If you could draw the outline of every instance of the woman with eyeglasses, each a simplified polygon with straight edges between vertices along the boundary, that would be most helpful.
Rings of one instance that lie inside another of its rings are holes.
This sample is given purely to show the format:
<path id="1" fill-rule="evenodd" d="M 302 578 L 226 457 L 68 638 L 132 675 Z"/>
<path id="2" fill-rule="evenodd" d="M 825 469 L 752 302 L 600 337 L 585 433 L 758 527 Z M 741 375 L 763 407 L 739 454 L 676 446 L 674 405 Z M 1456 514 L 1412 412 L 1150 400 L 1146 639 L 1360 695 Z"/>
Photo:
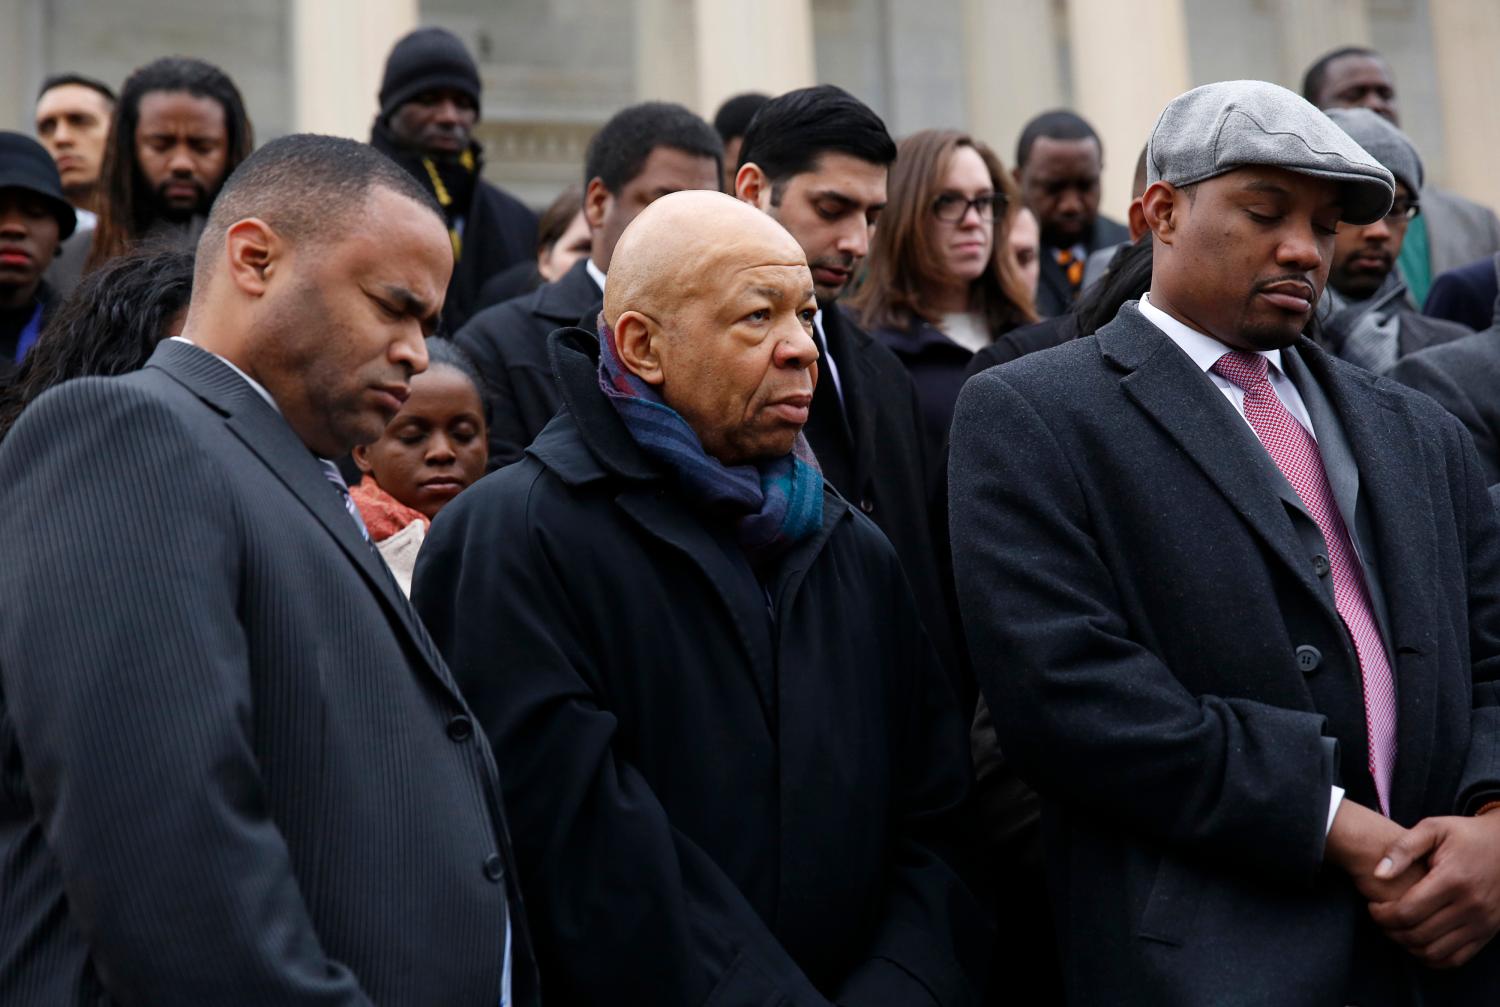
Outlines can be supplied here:
<path id="1" fill-rule="evenodd" d="M 931 458 L 941 455 L 954 407 L 971 356 L 1004 332 L 1037 319 L 1030 294 L 1009 246 L 1008 233 L 1019 203 L 1016 185 L 991 149 L 968 135 L 954 130 L 925 130 L 903 139 L 888 180 L 888 204 L 875 231 L 865 281 L 850 301 L 850 310 L 866 328 L 899 356 L 915 380 Z"/>

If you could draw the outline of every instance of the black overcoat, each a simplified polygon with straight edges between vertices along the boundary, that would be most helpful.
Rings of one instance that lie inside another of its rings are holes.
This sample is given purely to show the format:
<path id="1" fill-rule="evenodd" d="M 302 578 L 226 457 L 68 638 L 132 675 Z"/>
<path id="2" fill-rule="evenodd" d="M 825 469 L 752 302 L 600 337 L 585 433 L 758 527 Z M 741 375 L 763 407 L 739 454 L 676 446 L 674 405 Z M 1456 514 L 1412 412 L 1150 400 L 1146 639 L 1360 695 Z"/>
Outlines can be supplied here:
<path id="1" fill-rule="evenodd" d="M 991 927 L 964 875 L 969 777 L 965 728 L 919 620 L 895 554 L 877 527 L 828 490 L 822 529 L 793 548 L 761 588 L 735 544 L 714 532 L 639 449 L 597 386 L 597 339 L 576 328 L 552 337 L 566 407 L 529 448 L 524 460 L 480 481 L 437 518 L 417 566 L 413 596 L 504 762 L 503 784 L 549 1004 L 746 1004 L 949 1005 L 978 1003 Z"/>

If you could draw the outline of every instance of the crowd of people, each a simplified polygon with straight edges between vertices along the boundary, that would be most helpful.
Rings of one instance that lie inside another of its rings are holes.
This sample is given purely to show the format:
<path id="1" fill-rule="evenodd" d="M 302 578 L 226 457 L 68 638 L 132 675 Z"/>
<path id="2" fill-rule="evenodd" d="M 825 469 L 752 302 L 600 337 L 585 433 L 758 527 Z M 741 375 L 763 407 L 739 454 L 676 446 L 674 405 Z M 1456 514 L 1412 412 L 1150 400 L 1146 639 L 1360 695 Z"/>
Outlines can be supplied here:
<path id="1" fill-rule="evenodd" d="M 932 1005 L 1487 1005 L 1500 993 L 1500 520 L 1500 222 L 1493 212 L 1433 185 L 1400 122 L 1397 84 L 1379 52 L 1341 47 L 1308 69 L 1301 94 L 1261 81 L 1207 83 L 1168 102 L 1139 151 L 1126 221 L 1100 213 L 1103 144 L 1076 112 L 1044 110 L 1020 131 L 1012 162 L 968 132 L 929 128 L 898 140 L 860 98 L 832 85 L 732 97 L 710 123 L 679 104 L 647 101 L 620 109 L 591 139 L 579 179 L 539 213 L 484 178 L 479 72 L 456 35 L 422 27 L 389 53 L 368 143 L 299 133 L 257 145 L 238 87 L 201 59 L 159 58 L 114 87 L 76 72 L 43 82 L 34 136 L 0 132 L 0 1004 Z"/>

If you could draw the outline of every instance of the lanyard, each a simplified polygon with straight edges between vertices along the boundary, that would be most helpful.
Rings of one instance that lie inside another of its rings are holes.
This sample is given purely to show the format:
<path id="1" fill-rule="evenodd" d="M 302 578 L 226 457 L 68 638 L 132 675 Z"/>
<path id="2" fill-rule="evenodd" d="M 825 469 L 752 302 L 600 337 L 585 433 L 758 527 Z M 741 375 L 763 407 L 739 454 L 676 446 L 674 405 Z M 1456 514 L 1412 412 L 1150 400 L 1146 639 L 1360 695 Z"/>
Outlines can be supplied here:
<path id="1" fill-rule="evenodd" d="M 14 359 L 14 363 L 18 365 L 22 363 L 28 351 L 36 342 L 42 327 L 43 304 L 38 303 L 37 307 L 26 325 L 21 332 L 17 344 Z"/>

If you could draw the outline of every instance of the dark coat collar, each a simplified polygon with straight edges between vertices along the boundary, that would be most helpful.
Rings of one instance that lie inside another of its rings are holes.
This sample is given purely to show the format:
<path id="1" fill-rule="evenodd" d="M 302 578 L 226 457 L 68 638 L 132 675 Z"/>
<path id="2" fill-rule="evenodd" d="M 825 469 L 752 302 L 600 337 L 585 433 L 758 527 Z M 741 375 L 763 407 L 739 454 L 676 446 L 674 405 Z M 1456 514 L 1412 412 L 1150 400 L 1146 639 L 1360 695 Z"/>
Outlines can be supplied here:
<path id="1" fill-rule="evenodd" d="M 563 277 L 538 289 L 533 314 L 562 325 L 575 326 L 588 315 L 597 312 L 602 305 L 602 293 L 587 270 L 587 258 L 581 258 Z"/>
<path id="2" fill-rule="evenodd" d="M 402 627 L 429 670 L 456 698 L 461 695 L 409 603 L 371 544 L 364 540 L 314 456 L 280 414 L 222 360 L 202 348 L 180 340 L 168 339 L 159 344 L 145 366 L 165 372 L 225 419 L 226 426 L 307 509 L 340 546 L 375 591 L 393 621 Z"/>

